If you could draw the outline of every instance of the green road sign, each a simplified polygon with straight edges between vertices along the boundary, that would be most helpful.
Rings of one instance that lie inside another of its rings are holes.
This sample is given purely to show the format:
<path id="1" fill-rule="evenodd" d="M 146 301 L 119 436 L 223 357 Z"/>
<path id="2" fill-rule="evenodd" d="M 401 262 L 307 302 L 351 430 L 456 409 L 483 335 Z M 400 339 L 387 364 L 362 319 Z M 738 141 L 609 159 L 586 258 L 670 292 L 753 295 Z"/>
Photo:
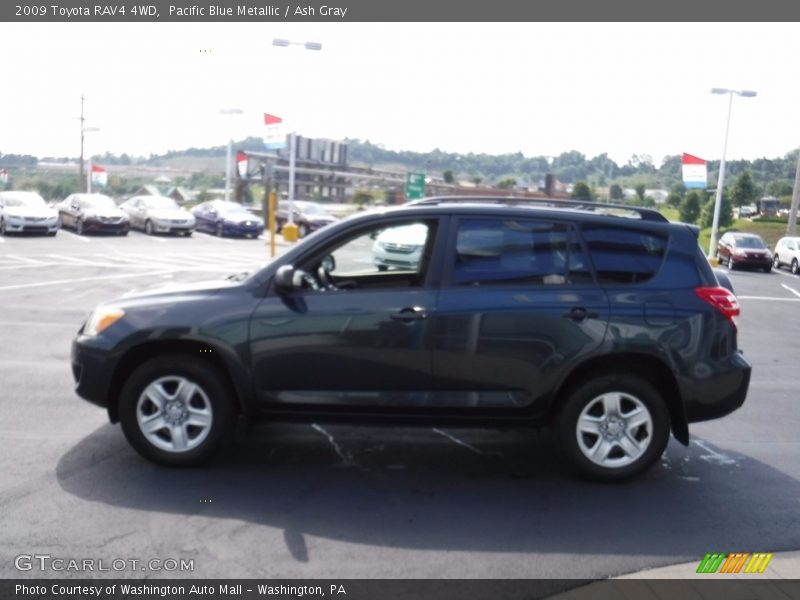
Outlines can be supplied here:
<path id="1" fill-rule="evenodd" d="M 425 194 L 425 173 L 417 173 L 409 172 L 407 174 L 405 188 L 405 198 L 408 200 L 423 198 Z"/>

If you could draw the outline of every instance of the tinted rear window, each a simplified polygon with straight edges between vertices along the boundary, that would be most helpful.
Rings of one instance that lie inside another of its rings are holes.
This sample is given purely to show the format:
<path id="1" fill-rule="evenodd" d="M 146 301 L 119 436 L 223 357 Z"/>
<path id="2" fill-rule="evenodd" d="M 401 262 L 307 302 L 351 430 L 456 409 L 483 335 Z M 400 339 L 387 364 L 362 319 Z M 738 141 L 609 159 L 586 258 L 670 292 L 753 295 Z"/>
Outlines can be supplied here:
<path id="1" fill-rule="evenodd" d="M 639 283 L 651 279 L 660 268 L 666 252 L 667 238 L 648 232 L 612 227 L 585 227 L 582 231 L 585 240 L 600 283 Z"/>

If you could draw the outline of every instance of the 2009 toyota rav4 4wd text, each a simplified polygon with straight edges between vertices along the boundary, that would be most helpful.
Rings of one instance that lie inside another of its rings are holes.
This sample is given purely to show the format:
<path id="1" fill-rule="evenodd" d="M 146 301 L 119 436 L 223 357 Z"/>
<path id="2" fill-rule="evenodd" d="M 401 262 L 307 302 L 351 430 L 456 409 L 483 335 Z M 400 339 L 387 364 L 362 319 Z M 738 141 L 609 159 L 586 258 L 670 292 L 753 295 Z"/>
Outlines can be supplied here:
<path id="1" fill-rule="evenodd" d="M 743 404 L 752 370 L 737 348 L 738 299 L 720 284 L 699 248 L 695 230 L 647 209 L 621 209 L 588 203 L 481 198 L 433 198 L 411 205 L 358 215 L 318 231 L 258 272 L 240 278 L 153 290 L 98 306 L 73 341 L 72 366 L 78 395 L 107 409 L 111 422 L 120 422 L 130 444 L 145 457 L 165 465 L 191 465 L 208 458 L 237 418 L 254 418 L 363 421 L 490 427 L 549 424 L 565 461 L 583 476 L 603 480 L 627 479 L 648 469 L 664 452 L 670 432 L 683 444 L 689 444 L 688 423 L 724 416 Z M 412 226 L 425 230 L 410 243 L 386 243 L 385 230 Z M 382 257 L 397 255 L 397 265 L 379 269 L 374 259 L 377 243 Z M 417 252 L 418 261 L 403 260 Z"/>

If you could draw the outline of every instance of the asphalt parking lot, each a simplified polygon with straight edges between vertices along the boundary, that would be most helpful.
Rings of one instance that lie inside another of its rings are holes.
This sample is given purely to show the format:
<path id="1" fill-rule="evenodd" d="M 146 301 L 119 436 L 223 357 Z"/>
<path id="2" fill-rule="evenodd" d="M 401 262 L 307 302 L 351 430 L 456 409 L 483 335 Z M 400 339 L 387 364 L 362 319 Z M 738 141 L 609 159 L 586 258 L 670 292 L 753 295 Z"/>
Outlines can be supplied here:
<path id="1" fill-rule="evenodd" d="M 740 346 L 755 367 L 748 400 L 739 411 L 723 419 L 691 426 L 693 441 L 687 449 L 672 440 L 661 465 L 628 485 L 595 485 L 574 480 L 559 468 L 545 434 L 526 431 L 486 431 L 263 424 L 251 435 L 239 434 L 224 455 L 202 469 L 172 470 L 149 465 L 128 446 L 118 426 L 109 425 L 104 411 L 76 397 L 68 362 L 71 338 L 94 305 L 129 290 L 167 281 L 196 281 L 254 268 L 269 259 L 265 240 L 228 240 L 197 233 L 191 238 L 149 237 L 133 231 L 127 238 L 79 237 L 63 230 L 56 238 L 0 237 L 0 500 L 0 578 L 87 576 L 83 573 L 18 571 L 13 563 L 19 554 L 46 554 L 60 558 L 192 559 L 193 572 L 123 570 L 91 576 L 350 578 L 601 578 L 658 566 L 701 559 L 706 552 L 797 550 L 800 543 L 800 464 L 796 366 L 800 279 L 787 273 L 733 272 L 731 276 L 741 303 Z"/>

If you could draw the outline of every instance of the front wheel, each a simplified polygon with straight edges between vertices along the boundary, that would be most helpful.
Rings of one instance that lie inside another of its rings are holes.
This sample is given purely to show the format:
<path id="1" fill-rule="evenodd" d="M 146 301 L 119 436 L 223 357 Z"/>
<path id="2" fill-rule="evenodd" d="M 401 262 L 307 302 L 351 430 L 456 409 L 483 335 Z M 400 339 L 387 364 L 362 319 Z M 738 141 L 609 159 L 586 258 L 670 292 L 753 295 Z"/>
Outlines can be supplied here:
<path id="1" fill-rule="evenodd" d="M 76 234 L 79 235 L 83 235 L 84 233 L 84 227 L 82 219 L 78 219 L 76 222 Z"/>
<path id="2" fill-rule="evenodd" d="M 144 232 L 148 235 L 153 235 L 154 231 L 154 229 L 151 220 L 146 220 L 144 228 Z"/>
<path id="3" fill-rule="evenodd" d="M 795 257 L 792 261 L 791 266 L 791 273 L 797 275 L 800 270 L 800 266 L 798 265 L 798 261 Z"/>
<path id="4" fill-rule="evenodd" d="M 581 476 L 600 481 L 611 482 L 625 480 L 640 474 L 652 466 L 663 453 L 669 438 L 669 414 L 661 396 L 655 388 L 639 377 L 619 373 L 598 376 L 569 390 L 556 419 L 557 441 L 562 454 L 569 465 Z"/>
<path id="5" fill-rule="evenodd" d="M 199 464 L 210 458 L 222 438 L 231 428 L 233 420 L 233 395 L 219 370 L 205 362 L 184 355 L 172 355 L 153 358 L 139 366 L 124 383 L 119 399 L 119 416 L 125 436 L 136 451 L 149 460 L 166 466 L 190 466 Z"/>
<path id="6" fill-rule="evenodd" d="M 780 262 L 778 254 L 776 253 L 773 258 L 773 268 L 778 269 L 780 268 Z"/>
<path id="7" fill-rule="evenodd" d="M 216 235 L 220 238 L 224 236 L 224 226 L 221 222 L 217 224 L 216 229 Z"/>

